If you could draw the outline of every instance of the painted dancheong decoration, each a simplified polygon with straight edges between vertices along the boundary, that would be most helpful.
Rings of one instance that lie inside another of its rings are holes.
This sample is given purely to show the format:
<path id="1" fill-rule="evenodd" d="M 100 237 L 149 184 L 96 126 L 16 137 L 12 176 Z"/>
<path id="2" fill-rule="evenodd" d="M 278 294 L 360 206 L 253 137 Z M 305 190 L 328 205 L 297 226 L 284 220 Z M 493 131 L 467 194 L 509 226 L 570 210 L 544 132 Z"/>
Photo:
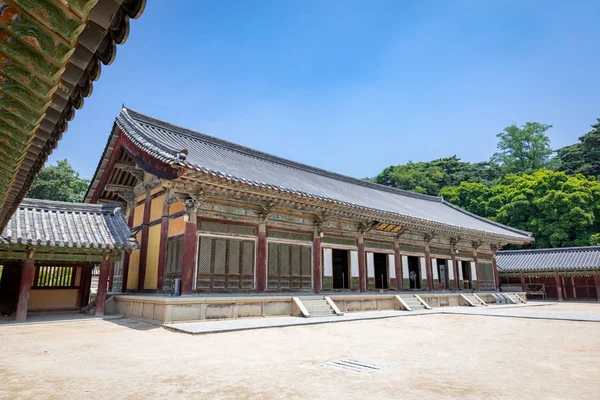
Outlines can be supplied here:
<path id="1" fill-rule="evenodd" d="M 124 0 L 120 2 L 105 0 L 0 0 L 0 156 L 3 162 L 0 166 L 0 229 L 2 229 L 28 190 L 35 176 L 68 127 L 68 122 L 74 118 L 75 110 L 83 107 L 83 98 L 92 95 L 92 82 L 100 78 L 100 64 L 108 65 L 113 61 L 116 53 L 115 44 L 123 44 L 129 34 L 129 19 L 140 17 L 145 5 L 145 0 Z"/>

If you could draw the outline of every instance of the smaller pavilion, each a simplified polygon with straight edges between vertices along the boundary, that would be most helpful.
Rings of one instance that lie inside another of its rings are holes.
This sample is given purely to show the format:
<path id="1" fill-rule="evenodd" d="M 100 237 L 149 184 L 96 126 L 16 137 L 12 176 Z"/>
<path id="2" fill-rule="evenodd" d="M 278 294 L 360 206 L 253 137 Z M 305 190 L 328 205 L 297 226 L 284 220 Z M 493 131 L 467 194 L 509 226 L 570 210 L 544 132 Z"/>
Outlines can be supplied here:
<path id="1" fill-rule="evenodd" d="M 570 300 L 600 300 L 600 246 L 504 251 L 496 252 L 496 260 L 503 290 L 509 287 L 517 287 L 531 297 L 540 296 L 545 299 Z"/>
<path id="2" fill-rule="evenodd" d="M 113 204 L 83 204 L 31 199 L 24 199 L 0 236 L 0 264 L 2 271 L 0 278 L 0 312 L 5 315 L 14 315 L 17 321 L 25 320 L 29 311 L 76 311 L 88 305 L 93 266 L 100 264 L 96 311 L 96 315 L 103 315 L 108 284 L 116 263 L 120 263 L 124 252 L 137 248 L 137 242 L 131 236 L 131 232 L 124 219 L 118 206 Z"/>

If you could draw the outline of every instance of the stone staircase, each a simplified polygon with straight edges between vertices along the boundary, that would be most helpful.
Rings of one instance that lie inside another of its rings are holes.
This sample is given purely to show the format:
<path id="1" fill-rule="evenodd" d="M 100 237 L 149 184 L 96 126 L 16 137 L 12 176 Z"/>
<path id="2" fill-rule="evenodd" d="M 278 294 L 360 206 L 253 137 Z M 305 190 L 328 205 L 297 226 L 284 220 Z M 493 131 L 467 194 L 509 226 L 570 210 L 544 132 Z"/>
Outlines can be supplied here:
<path id="1" fill-rule="evenodd" d="M 515 293 L 505 293 L 512 301 L 515 304 L 520 304 L 525 303 L 527 302 Z"/>
<path id="2" fill-rule="evenodd" d="M 485 306 L 487 306 L 487 304 L 477 296 L 475 294 L 471 293 L 461 293 L 462 296 L 467 299 L 468 302 L 470 306 L 480 307 Z"/>
<path id="3" fill-rule="evenodd" d="M 411 294 L 402 294 L 398 296 L 404 301 L 404 302 L 411 310 L 409 311 L 415 311 L 417 310 L 430 309 L 424 305 L 415 295 Z"/>
<path id="4" fill-rule="evenodd" d="M 311 317 L 329 317 L 339 315 L 331 306 L 327 300 L 322 296 L 301 296 L 300 300 Z"/>

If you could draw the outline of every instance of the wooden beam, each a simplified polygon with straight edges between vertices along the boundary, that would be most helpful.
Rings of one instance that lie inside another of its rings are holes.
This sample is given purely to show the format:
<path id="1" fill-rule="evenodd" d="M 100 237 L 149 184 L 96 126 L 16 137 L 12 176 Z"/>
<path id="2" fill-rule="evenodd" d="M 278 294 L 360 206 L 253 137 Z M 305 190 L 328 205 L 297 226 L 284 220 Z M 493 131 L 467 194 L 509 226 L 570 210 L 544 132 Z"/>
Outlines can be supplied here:
<path id="1" fill-rule="evenodd" d="M 114 184 L 106 184 L 104 188 L 104 190 L 114 192 L 128 191 L 132 191 L 133 193 L 133 186 Z"/>

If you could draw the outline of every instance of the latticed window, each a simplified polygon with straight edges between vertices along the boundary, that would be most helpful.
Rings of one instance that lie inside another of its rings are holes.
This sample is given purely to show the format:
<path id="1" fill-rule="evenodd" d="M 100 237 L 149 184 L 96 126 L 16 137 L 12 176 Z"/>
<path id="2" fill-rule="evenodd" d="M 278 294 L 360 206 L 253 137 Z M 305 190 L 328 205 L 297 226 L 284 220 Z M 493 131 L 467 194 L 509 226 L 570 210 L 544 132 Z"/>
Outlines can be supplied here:
<path id="1" fill-rule="evenodd" d="M 112 291 L 114 293 L 120 293 L 122 289 L 123 274 L 122 261 L 117 261 L 119 262 L 114 262 L 113 276 L 112 279 L 113 280 Z"/>
<path id="2" fill-rule="evenodd" d="M 76 271 L 76 267 L 50 266 L 37 266 L 34 281 L 34 287 L 39 288 L 51 287 L 56 288 L 70 288 L 75 287 Z"/>
<path id="3" fill-rule="evenodd" d="M 312 277 L 311 272 L 311 247 L 291 244 L 279 243 L 271 243 L 268 244 L 268 279 L 267 290 L 286 290 L 307 291 L 311 290 Z"/>
<path id="4" fill-rule="evenodd" d="M 167 239 L 167 248 L 166 261 L 164 275 L 164 290 L 167 292 L 171 291 L 174 279 L 182 278 L 183 250 L 183 245 L 184 241 L 183 237 L 176 237 Z"/>
<path id="5" fill-rule="evenodd" d="M 200 236 L 199 240 L 197 272 L 197 283 L 196 288 L 199 290 L 248 290 L 254 288 L 255 241 L 251 240 L 211 237 Z"/>

